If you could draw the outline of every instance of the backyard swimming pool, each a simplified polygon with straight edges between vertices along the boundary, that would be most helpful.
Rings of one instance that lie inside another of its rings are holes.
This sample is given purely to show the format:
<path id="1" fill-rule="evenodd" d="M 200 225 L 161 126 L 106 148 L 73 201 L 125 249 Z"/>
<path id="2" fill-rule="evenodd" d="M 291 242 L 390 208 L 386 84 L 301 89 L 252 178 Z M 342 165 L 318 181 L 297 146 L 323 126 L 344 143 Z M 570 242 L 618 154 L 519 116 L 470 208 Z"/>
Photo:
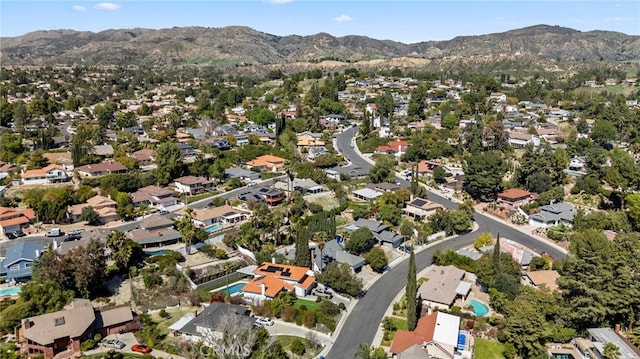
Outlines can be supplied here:
<path id="1" fill-rule="evenodd" d="M 11 296 L 19 294 L 21 292 L 21 288 L 19 287 L 9 287 L 11 288 L 0 289 L 0 297 L 5 296 Z"/>
<path id="2" fill-rule="evenodd" d="M 248 283 L 245 282 L 238 282 L 228 286 L 228 291 L 226 286 L 220 289 L 215 291 L 215 292 L 226 293 L 228 292 L 231 296 L 241 292 L 242 288 Z"/>
<path id="3" fill-rule="evenodd" d="M 216 224 L 209 227 L 205 228 L 205 232 L 207 233 L 211 233 L 218 230 L 223 228 L 223 225 L 219 224 Z"/>
<path id="4" fill-rule="evenodd" d="M 489 310 L 487 306 L 483 303 L 475 299 L 471 299 L 468 304 L 473 308 L 473 312 L 475 316 L 485 316 L 488 312 Z"/>

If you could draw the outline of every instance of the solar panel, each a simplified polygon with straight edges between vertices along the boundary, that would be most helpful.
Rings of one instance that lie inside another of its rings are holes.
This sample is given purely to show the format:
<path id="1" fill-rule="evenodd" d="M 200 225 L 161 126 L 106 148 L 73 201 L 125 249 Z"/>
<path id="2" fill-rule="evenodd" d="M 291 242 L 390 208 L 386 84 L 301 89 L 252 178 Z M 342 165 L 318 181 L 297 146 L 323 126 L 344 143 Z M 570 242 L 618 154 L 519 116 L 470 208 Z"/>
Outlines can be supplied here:
<path id="1" fill-rule="evenodd" d="M 425 200 L 419 199 L 415 199 L 412 204 L 415 206 L 420 207 L 426 204 L 427 202 Z"/>
<path id="2" fill-rule="evenodd" d="M 271 273 L 275 273 L 275 272 L 280 270 L 280 267 L 274 266 L 270 266 L 272 265 L 266 267 L 265 271 Z"/>

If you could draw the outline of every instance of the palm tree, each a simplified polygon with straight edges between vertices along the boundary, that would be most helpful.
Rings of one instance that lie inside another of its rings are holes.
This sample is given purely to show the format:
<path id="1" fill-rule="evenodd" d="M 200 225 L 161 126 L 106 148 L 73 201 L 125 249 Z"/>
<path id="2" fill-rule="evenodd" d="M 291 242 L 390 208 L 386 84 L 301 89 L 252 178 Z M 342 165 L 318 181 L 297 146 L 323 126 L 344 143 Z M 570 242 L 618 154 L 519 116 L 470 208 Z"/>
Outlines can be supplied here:
<path id="1" fill-rule="evenodd" d="M 191 241 L 195 230 L 194 225 L 192 221 L 194 209 L 190 207 L 186 207 L 185 212 L 185 216 L 178 224 L 178 228 L 181 234 L 185 241 L 186 245 L 185 250 L 186 254 L 190 254 Z"/>
<path id="2" fill-rule="evenodd" d="M 621 357 L 620 349 L 614 344 L 610 343 L 608 343 L 604 345 L 603 350 L 603 358 L 608 359 L 620 359 Z"/>
<path id="3" fill-rule="evenodd" d="M 324 266 L 323 250 L 327 241 L 328 241 L 328 236 L 326 232 L 324 231 L 318 231 L 313 234 L 313 240 L 314 242 L 320 250 L 320 271 L 322 271 Z"/>

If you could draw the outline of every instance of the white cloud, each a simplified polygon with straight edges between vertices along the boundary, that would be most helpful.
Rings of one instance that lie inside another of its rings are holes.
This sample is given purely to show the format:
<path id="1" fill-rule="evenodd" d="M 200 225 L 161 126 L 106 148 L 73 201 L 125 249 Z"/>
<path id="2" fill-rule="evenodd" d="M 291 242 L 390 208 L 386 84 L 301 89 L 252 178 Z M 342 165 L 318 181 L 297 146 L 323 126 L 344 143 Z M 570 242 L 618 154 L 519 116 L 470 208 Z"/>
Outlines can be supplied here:
<path id="1" fill-rule="evenodd" d="M 353 19 L 352 17 L 343 14 L 333 19 L 336 22 L 345 22 L 352 21 Z"/>
<path id="2" fill-rule="evenodd" d="M 120 5 L 112 3 L 108 3 L 104 2 L 106 3 L 98 3 L 93 7 L 99 10 L 109 10 L 111 11 L 120 9 L 121 7 Z"/>
<path id="3" fill-rule="evenodd" d="M 284 4 L 293 2 L 295 0 L 269 0 L 270 3 L 275 4 Z"/>
<path id="4" fill-rule="evenodd" d="M 86 11 L 86 8 L 83 6 L 77 5 L 73 5 L 72 8 L 72 10 L 78 12 L 82 12 Z"/>

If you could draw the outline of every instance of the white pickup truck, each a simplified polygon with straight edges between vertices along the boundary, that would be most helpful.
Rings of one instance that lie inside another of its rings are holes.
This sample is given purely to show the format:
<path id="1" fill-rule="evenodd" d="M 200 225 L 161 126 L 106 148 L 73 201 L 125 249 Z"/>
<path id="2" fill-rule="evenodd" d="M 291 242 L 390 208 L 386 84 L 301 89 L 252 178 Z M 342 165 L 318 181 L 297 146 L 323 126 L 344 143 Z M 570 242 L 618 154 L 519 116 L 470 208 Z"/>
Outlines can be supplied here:
<path id="1" fill-rule="evenodd" d="M 51 228 L 46 234 L 45 232 L 45 237 L 58 237 L 62 235 L 64 233 L 59 229 L 61 228 Z"/>

